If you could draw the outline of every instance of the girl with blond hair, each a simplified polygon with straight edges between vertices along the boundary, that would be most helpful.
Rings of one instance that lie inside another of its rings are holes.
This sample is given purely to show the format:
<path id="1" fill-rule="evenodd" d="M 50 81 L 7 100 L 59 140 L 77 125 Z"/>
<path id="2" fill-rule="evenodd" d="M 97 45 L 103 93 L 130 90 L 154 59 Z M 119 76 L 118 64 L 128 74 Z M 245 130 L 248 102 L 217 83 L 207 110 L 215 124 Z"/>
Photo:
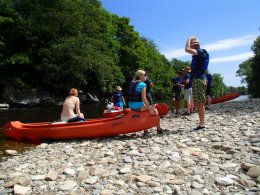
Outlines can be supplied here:
<path id="1" fill-rule="evenodd" d="M 158 115 L 158 113 L 157 109 L 150 105 L 146 97 L 146 89 L 147 87 L 145 83 L 143 82 L 147 79 L 147 75 L 145 71 L 143 70 L 138 70 L 137 72 L 136 70 L 135 76 L 131 82 L 129 86 L 129 95 L 128 104 L 130 109 L 136 111 L 145 111 L 149 110 L 152 115 Z M 157 133 L 160 134 L 162 133 L 162 129 L 160 128 L 160 124 L 158 124 L 157 129 Z M 144 134 L 148 133 L 147 129 L 146 131 L 145 129 Z"/>

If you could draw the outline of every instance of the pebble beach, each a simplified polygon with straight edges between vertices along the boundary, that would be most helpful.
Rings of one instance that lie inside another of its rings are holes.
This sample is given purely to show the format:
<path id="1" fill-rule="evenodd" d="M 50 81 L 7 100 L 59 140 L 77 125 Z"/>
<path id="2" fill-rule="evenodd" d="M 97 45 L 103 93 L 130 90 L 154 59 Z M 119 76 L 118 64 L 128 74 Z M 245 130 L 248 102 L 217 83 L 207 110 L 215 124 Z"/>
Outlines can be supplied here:
<path id="1" fill-rule="evenodd" d="M 260 99 L 251 99 L 242 101 L 234 101 L 213 105 L 210 110 L 206 110 L 206 128 L 199 131 L 192 131 L 198 124 L 198 117 L 197 113 L 187 116 L 181 116 L 177 118 L 169 112 L 166 116 L 161 119 L 161 126 L 164 130 L 164 134 L 156 134 L 156 128 L 150 129 L 148 135 L 143 136 L 143 131 L 115 137 L 99 139 L 74 140 L 51 142 L 44 142 L 37 146 L 21 153 L 11 150 L 6 150 L 10 157 L 0 160 L 0 194 L 45 194 L 72 195 L 130 195 L 149 194 L 161 195 L 165 194 L 180 195 L 260 195 Z"/>

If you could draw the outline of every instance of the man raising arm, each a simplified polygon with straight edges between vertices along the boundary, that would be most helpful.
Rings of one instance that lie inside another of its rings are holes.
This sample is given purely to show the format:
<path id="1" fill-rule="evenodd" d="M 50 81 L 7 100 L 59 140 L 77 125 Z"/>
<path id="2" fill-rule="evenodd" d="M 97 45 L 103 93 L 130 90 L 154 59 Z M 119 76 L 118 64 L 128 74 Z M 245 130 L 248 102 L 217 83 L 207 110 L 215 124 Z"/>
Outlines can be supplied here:
<path id="1" fill-rule="evenodd" d="M 197 130 L 204 129 L 205 127 L 205 115 L 206 85 L 206 78 L 204 74 L 208 67 L 209 60 L 209 56 L 207 51 L 205 49 L 201 49 L 200 47 L 199 40 L 194 36 L 192 36 L 188 38 L 185 48 L 185 51 L 190 54 L 192 54 L 192 58 L 191 65 L 190 64 L 191 71 L 190 78 L 192 82 L 192 93 L 193 101 L 195 105 L 198 109 L 199 119 L 199 126 L 198 126 L 192 130 Z"/>

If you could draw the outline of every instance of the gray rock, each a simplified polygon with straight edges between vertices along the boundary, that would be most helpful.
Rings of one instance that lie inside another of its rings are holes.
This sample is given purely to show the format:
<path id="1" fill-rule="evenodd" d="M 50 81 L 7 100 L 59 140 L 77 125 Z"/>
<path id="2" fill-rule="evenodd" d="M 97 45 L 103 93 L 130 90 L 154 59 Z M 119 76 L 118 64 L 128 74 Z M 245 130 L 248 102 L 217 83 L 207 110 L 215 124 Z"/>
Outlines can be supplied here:
<path id="1" fill-rule="evenodd" d="M 76 187 L 78 184 L 74 181 L 72 180 L 68 180 L 64 182 L 64 184 L 59 187 L 60 190 L 65 191 L 70 191 Z"/>
<path id="2" fill-rule="evenodd" d="M 255 178 L 259 176 L 260 176 L 260 166 L 255 166 L 251 167 L 247 172 L 246 175 L 250 176 L 251 177 L 255 177 Z"/>
<path id="3" fill-rule="evenodd" d="M 19 195 L 25 195 L 30 194 L 31 190 L 31 188 L 30 187 L 26 187 L 22 186 L 16 184 L 15 186 L 14 184 L 14 194 Z"/>
<path id="4" fill-rule="evenodd" d="M 54 171 L 55 170 L 50 170 L 48 174 L 46 175 L 45 180 L 48 181 L 52 181 L 56 180 L 58 176 L 58 172 Z"/>

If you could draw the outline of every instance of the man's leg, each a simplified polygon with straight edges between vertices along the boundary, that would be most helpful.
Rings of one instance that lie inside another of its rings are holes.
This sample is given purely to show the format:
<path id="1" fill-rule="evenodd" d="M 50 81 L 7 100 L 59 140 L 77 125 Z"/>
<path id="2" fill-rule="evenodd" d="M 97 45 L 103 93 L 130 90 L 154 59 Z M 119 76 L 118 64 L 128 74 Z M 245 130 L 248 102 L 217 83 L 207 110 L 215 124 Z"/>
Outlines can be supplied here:
<path id="1" fill-rule="evenodd" d="M 206 92 L 206 82 L 205 80 L 201 80 L 197 79 L 193 81 L 192 96 L 193 94 L 194 104 L 195 102 L 198 110 L 199 120 L 199 126 L 193 129 L 193 130 L 197 130 L 204 129 L 205 127 L 205 110 Z"/>
<path id="2" fill-rule="evenodd" d="M 211 96 L 209 95 L 207 95 L 207 100 L 208 108 L 210 108 L 211 104 Z"/>
<path id="3" fill-rule="evenodd" d="M 205 125 L 205 104 L 203 103 L 199 103 L 197 104 L 198 108 L 199 120 L 199 125 L 200 127 L 204 127 Z"/>
<path id="4" fill-rule="evenodd" d="M 171 112 L 174 113 L 175 103 L 175 99 L 174 95 L 171 99 Z"/>
<path id="5" fill-rule="evenodd" d="M 179 114 L 180 100 L 180 93 L 176 93 L 175 96 L 175 106 L 176 112 L 175 113 L 177 117 Z"/>

